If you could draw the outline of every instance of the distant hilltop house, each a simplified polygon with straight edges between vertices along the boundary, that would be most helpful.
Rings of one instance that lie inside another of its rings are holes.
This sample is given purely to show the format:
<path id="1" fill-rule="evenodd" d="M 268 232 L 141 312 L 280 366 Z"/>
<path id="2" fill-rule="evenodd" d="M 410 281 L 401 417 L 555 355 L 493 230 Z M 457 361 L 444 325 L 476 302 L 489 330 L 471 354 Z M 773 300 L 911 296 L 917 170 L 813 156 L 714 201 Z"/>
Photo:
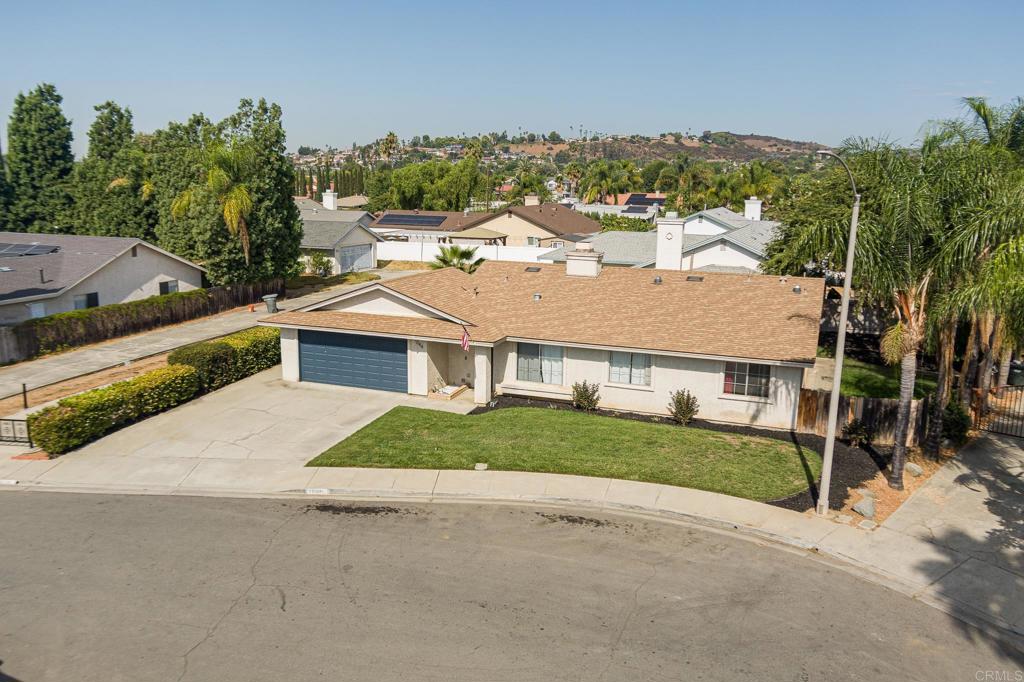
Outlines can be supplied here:
<path id="1" fill-rule="evenodd" d="M 667 213 L 665 217 L 656 219 L 656 229 L 649 232 L 604 232 L 585 238 L 595 250 L 603 253 L 605 265 L 614 266 L 671 270 L 692 270 L 739 273 L 756 273 L 766 257 L 766 248 L 781 223 L 761 219 L 761 201 L 754 196 L 745 202 L 745 214 L 741 215 L 724 207 L 704 210 L 681 218 L 674 212 Z M 566 261 L 566 249 L 557 249 L 541 257 L 541 261 L 561 263 Z"/>
<path id="2" fill-rule="evenodd" d="M 374 217 L 364 210 L 345 210 L 338 207 L 338 200 L 333 190 L 323 193 L 323 205 L 307 197 L 293 197 L 299 209 L 303 227 L 303 235 L 300 245 L 301 258 L 308 269 L 315 254 L 323 255 L 330 264 L 331 274 L 372 269 L 377 267 L 377 243 L 382 239 L 369 228 Z"/>
<path id="3" fill-rule="evenodd" d="M 505 246 L 525 246 L 559 248 L 570 242 L 578 241 L 601 230 L 600 223 L 559 204 L 549 203 L 509 207 L 494 213 L 485 213 L 403 210 L 389 210 L 380 215 L 369 227 L 387 240 L 444 243 L 462 243 L 470 245 L 499 244 Z"/>
<path id="4" fill-rule="evenodd" d="M 0 232 L 0 325 L 12 325 L 30 319 L 81 309 L 142 299 L 152 296 L 201 288 L 204 268 L 137 238 Z"/>

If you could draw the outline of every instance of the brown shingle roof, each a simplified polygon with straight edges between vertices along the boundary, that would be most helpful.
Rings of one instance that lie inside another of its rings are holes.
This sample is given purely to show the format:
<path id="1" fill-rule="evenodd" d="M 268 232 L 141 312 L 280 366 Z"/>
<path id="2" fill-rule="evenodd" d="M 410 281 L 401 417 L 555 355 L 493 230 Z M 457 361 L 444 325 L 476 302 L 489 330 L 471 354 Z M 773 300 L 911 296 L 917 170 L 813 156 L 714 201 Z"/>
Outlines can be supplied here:
<path id="1" fill-rule="evenodd" d="M 823 292 L 822 279 L 725 274 L 605 268 L 597 278 L 565 276 L 565 266 L 488 261 L 472 276 L 454 269 L 437 270 L 378 284 L 468 322 L 470 339 L 490 344 L 511 337 L 575 344 L 632 348 L 703 355 L 810 363 L 815 358 Z M 389 332 L 450 339 L 461 336 L 459 325 L 438 320 L 427 320 L 439 328 L 428 334 L 420 318 L 401 318 L 387 320 Z M 286 312 L 290 324 L 346 329 L 346 324 L 370 325 L 369 320 L 337 318 L 337 311 Z M 527 267 L 539 267 L 539 272 L 526 272 Z M 654 276 L 661 277 L 662 284 L 653 284 Z M 279 315 L 267 321 L 283 322 Z M 687 281 L 698 275 L 703 281 Z M 799 284 L 801 293 L 792 291 Z"/>
<path id="2" fill-rule="evenodd" d="M 592 234 L 602 231 L 600 223 L 568 207 L 553 203 L 531 206 L 514 206 L 497 213 L 496 217 L 511 213 L 533 223 L 558 235 L 581 234 Z M 483 220 L 480 225 L 487 226 L 490 220 Z M 500 226 L 496 228 L 500 231 Z"/>

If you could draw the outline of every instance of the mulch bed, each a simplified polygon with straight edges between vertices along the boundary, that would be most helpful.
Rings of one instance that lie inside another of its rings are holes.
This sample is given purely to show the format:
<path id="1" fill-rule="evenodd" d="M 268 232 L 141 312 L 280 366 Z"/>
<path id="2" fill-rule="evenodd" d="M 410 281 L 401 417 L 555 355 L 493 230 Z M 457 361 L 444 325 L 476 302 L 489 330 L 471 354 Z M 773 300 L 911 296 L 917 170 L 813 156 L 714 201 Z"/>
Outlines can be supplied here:
<path id="1" fill-rule="evenodd" d="M 883 450 L 869 447 L 865 449 L 852 447 L 838 439 L 835 445 L 829 503 L 830 509 L 841 510 L 849 488 L 860 487 L 887 467 L 890 454 L 888 449 Z M 794 443 L 800 452 L 806 449 L 820 453 L 824 450 L 825 438 L 817 435 L 758 428 L 737 424 L 729 424 L 696 419 L 691 422 L 692 427 L 725 433 L 770 438 Z M 513 407 L 529 407 L 577 411 L 570 402 L 564 401 L 511 396 L 497 396 L 488 405 L 476 407 L 470 414 L 480 414 L 495 410 Z M 808 467 L 808 489 L 798 494 L 778 500 L 766 502 L 771 505 L 801 512 L 815 508 L 818 482 L 812 478 Z M 676 424 L 671 418 L 661 416 L 603 409 L 592 412 L 598 415 L 651 423 Z"/>

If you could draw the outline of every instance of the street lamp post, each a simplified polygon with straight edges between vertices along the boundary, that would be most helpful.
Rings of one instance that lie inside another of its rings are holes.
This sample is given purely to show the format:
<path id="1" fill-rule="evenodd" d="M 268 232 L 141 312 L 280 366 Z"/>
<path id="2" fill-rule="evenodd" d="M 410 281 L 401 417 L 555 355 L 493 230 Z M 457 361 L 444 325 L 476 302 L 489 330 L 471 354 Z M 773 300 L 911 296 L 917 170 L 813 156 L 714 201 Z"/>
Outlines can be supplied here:
<path id="1" fill-rule="evenodd" d="M 842 164 L 849 177 L 854 197 L 848 243 L 835 358 L 834 376 L 830 398 L 826 439 L 816 513 L 823 516 L 829 511 L 829 494 L 836 434 L 848 315 L 860 203 L 860 198 L 852 172 L 846 162 L 836 153 L 826 150 L 820 150 L 816 154 L 834 158 Z"/>

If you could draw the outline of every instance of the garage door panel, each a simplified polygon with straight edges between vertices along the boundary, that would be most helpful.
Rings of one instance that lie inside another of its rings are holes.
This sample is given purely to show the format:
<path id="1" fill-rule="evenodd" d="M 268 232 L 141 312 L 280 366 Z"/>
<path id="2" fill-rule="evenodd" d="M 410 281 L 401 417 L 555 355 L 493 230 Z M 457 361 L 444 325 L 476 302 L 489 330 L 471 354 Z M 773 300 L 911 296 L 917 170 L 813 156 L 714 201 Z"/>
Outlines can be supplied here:
<path id="1" fill-rule="evenodd" d="M 405 340 L 301 330 L 299 334 L 300 380 L 307 381 L 402 392 L 407 392 L 407 344 Z"/>
<path id="2" fill-rule="evenodd" d="M 349 246 L 338 248 L 338 261 L 341 272 L 346 272 L 354 270 L 363 270 L 373 268 L 373 246 L 369 244 Z"/>

